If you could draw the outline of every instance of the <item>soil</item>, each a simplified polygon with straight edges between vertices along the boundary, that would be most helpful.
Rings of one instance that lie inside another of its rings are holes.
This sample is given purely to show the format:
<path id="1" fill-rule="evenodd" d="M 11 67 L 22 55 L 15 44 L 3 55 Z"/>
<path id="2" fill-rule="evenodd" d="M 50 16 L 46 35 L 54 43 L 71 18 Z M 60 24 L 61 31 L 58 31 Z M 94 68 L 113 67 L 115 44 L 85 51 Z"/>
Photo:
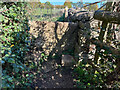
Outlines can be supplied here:
<path id="1" fill-rule="evenodd" d="M 67 67 L 58 67 L 57 69 L 55 68 L 50 68 L 52 69 L 46 72 L 46 70 L 42 69 L 38 71 L 36 70 L 38 69 L 34 70 L 34 73 L 37 73 L 34 79 L 33 78 L 33 82 L 32 87 L 35 88 L 74 88 L 73 76 L 72 75 L 73 70 L 71 68 Z M 44 66 L 48 66 L 50 65 L 46 65 Z"/>
<path id="2" fill-rule="evenodd" d="M 38 58 L 40 58 L 40 54 L 39 51 L 36 51 L 32 52 L 30 56 L 32 59 L 31 63 L 32 62 L 34 62 L 36 66 L 35 68 L 31 70 L 31 74 L 35 76 L 34 77 L 32 81 L 33 83 L 31 85 L 32 88 L 37 88 L 35 89 L 40 88 L 74 88 L 73 75 L 73 70 L 72 68 L 67 66 L 65 67 L 61 66 L 60 61 L 61 63 L 60 59 L 61 60 L 60 58 L 52 59 L 45 61 L 41 64 L 39 62 Z"/>

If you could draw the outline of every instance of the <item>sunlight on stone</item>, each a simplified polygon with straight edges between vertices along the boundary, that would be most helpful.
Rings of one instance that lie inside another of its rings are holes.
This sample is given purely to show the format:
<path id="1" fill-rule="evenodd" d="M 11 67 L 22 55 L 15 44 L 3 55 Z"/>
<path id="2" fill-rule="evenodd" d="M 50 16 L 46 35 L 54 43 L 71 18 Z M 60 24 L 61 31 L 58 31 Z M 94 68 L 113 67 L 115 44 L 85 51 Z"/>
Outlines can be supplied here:
<path id="1" fill-rule="evenodd" d="M 35 88 L 36 89 L 38 89 L 37 85 Z"/>
<path id="2" fill-rule="evenodd" d="M 57 70 L 56 73 L 57 74 L 58 74 Z"/>
<path id="3" fill-rule="evenodd" d="M 42 77 L 41 73 L 40 75 L 40 79 Z"/>
<path id="4" fill-rule="evenodd" d="M 34 78 L 36 79 L 38 77 L 35 76 Z"/>
<path id="5" fill-rule="evenodd" d="M 40 73 L 40 71 L 37 71 L 37 73 Z"/>
<path id="6" fill-rule="evenodd" d="M 62 77 L 62 74 L 59 74 L 60 77 Z"/>
<path id="7" fill-rule="evenodd" d="M 52 76 L 52 80 L 55 80 L 54 76 Z"/>
<path id="8" fill-rule="evenodd" d="M 59 85 L 58 81 L 56 84 L 57 85 Z"/>
<path id="9" fill-rule="evenodd" d="M 33 75 L 36 75 L 35 71 L 34 73 L 33 71 Z"/>

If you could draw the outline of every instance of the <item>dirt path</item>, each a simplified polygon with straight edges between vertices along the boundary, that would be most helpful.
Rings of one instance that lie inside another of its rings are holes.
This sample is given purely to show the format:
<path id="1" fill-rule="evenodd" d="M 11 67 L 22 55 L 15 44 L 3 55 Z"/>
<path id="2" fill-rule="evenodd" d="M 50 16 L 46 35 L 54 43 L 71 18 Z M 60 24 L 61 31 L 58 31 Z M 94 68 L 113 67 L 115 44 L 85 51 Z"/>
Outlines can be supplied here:
<path id="1" fill-rule="evenodd" d="M 49 61 L 44 63 L 43 62 L 42 69 L 38 70 L 39 69 L 34 69 L 34 73 L 36 73 L 35 78 L 34 77 L 33 82 L 32 87 L 35 88 L 73 88 L 74 85 L 73 80 L 72 74 L 73 70 L 68 67 L 59 67 L 55 61 L 55 60 L 51 60 L 53 61 Z M 54 63 L 52 62 L 54 61 Z"/>
<path id="2" fill-rule="evenodd" d="M 70 70 L 66 70 L 62 68 L 61 68 L 57 70 L 54 70 L 54 71 L 44 74 L 46 76 L 42 82 L 41 88 L 73 88 L 73 77 L 72 79 L 71 71 Z"/>

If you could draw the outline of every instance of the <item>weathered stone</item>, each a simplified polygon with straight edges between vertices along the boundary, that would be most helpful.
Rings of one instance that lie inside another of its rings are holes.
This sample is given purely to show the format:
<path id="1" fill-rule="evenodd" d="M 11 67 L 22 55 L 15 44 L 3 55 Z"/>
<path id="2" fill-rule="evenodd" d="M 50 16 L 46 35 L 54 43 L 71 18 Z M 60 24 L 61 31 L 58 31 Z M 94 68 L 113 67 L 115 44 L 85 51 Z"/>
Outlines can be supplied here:
<path id="1" fill-rule="evenodd" d="M 84 27 L 84 23 L 80 21 L 79 23 L 78 21 L 79 27 L 79 28 L 83 29 Z"/>
<path id="2" fill-rule="evenodd" d="M 62 51 L 67 50 L 74 49 L 75 43 L 77 39 L 76 35 L 77 36 L 78 25 L 77 23 L 63 22 L 51 22 L 43 21 L 45 22 L 35 21 L 37 22 L 33 21 L 33 22 L 34 23 L 30 22 L 30 27 L 31 25 L 30 32 L 32 36 L 36 38 L 35 42 L 35 46 L 39 49 L 39 48 L 43 48 L 42 49 L 45 53 L 45 54 L 49 55 L 50 54 L 58 53 L 59 55 L 62 54 Z M 35 28 L 34 26 L 35 23 Z"/>
<path id="3" fill-rule="evenodd" d="M 70 55 L 62 55 L 62 59 L 61 62 L 62 66 L 73 66 L 71 65 L 75 64 L 75 62 L 74 58 Z"/>
<path id="4" fill-rule="evenodd" d="M 43 66 L 42 64 L 42 69 L 44 72 L 45 73 L 52 71 L 58 68 L 58 65 L 55 60 L 50 60 L 46 62 L 44 62 Z"/>
<path id="5" fill-rule="evenodd" d="M 68 15 L 69 21 L 75 21 L 73 22 L 80 21 L 89 21 L 91 16 L 91 14 L 89 12 L 85 11 L 81 11 L 73 9 L 69 9 L 71 10 L 68 10 Z"/>
<path id="6" fill-rule="evenodd" d="M 115 32 L 116 38 L 120 43 L 120 30 Z"/>

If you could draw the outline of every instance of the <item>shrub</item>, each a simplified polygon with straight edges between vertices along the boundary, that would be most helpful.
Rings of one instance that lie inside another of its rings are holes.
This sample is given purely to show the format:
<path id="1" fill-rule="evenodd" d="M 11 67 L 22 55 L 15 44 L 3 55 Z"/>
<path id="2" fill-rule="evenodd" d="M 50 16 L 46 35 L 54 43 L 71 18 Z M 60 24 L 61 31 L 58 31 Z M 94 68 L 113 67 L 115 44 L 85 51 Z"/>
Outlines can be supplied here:
<path id="1" fill-rule="evenodd" d="M 0 60 L 2 60 L 2 65 L 3 69 L 2 74 L 2 86 L 3 88 L 7 87 L 12 88 L 19 86 L 25 86 L 29 85 L 27 78 L 25 78 L 29 75 L 27 73 L 26 76 L 23 76 L 22 73 L 28 70 L 26 66 L 24 64 L 25 61 L 24 58 L 26 54 L 29 50 L 29 46 L 30 44 L 29 39 L 29 35 L 28 31 L 29 29 L 28 24 L 28 20 L 26 16 L 26 12 L 25 7 L 27 3 L 23 2 L 2 2 L 0 5 L 2 9 L 1 13 L 1 17 L 0 22 L 2 27 L 0 33 L 0 53 L 1 55 Z"/>

